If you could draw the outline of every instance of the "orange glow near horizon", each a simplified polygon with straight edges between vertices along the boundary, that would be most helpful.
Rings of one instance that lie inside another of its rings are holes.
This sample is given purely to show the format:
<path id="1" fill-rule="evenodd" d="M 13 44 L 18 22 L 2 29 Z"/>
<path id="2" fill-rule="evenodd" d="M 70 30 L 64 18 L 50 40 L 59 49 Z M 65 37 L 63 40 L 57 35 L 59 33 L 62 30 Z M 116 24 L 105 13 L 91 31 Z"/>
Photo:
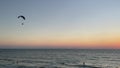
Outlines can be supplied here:
<path id="1" fill-rule="evenodd" d="M 15 39 L 17 40 L 12 39 L 8 41 L 4 40 L 3 39 L 1 43 L 0 41 L 0 44 L 5 45 L 9 45 L 9 44 L 13 45 L 17 47 L 17 46 L 21 46 L 36 47 L 53 47 L 60 48 L 58 47 L 68 48 L 66 47 L 71 48 L 120 48 L 120 43 L 119 39 L 120 41 L 120 36 L 115 35 L 117 36 L 108 35 L 110 36 L 106 35 L 107 36 L 103 35 L 105 36 L 97 36 L 99 37 L 92 35 L 94 36 L 89 36 L 73 37 L 65 37 L 59 38 L 61 37 L 57 38 L 51 38 L 53 37 L 49 38 L 46 38 L 48 39 L 44 38 L 41 39 L 37 37 L 31 38 L 24 39 L 26 38 L 23 39 L 25 40 L 19 39 Z"/>

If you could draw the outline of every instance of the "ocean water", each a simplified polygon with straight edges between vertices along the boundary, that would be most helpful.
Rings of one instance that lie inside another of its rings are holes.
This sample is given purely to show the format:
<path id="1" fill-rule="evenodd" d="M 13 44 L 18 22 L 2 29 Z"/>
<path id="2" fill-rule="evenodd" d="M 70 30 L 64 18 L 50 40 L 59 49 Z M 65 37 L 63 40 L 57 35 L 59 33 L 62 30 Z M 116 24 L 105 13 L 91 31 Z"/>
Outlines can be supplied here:
<path id="1" fill-rule="evenodd" d="M 81 67 L 79 66 L 83 64 L 84 61 L 85 63 L 85 65 L 89 65 L 94 66 L 105 68 L 118 68 L 116 67 L 120 68 L 120 50 L 110 49 L 0 49 L 0 68 L 83 68 Z M 82 67 L 84 68 L 86 67 Z"/>

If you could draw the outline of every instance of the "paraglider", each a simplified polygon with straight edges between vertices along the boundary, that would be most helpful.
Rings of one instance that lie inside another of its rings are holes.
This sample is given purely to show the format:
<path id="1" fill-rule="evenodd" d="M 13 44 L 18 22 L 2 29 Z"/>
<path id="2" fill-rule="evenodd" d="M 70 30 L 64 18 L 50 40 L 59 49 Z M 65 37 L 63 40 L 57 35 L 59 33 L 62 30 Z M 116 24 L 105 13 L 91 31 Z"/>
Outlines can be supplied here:
<path id="1" fill-rule="evenodd" d="M 26 20 L 25 16 L 21 15 L 17 17 L 19 18 L 17 19 L 22 18 L 24 20 Z M 21 24 L 22 25 L 24 25 L 23 21 Z"/>

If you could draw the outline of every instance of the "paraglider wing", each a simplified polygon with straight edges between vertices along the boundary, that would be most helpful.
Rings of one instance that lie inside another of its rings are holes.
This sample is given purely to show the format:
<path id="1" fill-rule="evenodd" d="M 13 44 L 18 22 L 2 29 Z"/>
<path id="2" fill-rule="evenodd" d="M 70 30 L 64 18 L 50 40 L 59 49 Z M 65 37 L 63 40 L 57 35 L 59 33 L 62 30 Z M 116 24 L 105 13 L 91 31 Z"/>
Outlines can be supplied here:
<path id="1" fill-rule="evenodd" d="M 23 18 L 25 20 L 26 19 L 23 15 L 19 15 L 21 16 L 18 16 L 18 18 Z"/>

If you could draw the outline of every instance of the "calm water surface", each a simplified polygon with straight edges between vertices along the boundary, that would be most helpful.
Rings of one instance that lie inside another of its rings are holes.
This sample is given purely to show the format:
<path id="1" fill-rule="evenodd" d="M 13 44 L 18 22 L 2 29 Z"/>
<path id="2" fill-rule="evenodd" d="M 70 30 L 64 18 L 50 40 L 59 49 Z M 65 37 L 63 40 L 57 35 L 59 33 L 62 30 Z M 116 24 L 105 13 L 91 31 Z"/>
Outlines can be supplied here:
<path id="1" fill-rule="evenodd" d="M 103 49 L 0 49 L 0 68 L 80 68 L 79 65 L 83 64 L 84 61 L 86 65 L 88 65 L 97 66 L 107 68 L 114 68 L 118 67 L 120 68 L 120 50 L 111 49 L 107 50 Z"/>

